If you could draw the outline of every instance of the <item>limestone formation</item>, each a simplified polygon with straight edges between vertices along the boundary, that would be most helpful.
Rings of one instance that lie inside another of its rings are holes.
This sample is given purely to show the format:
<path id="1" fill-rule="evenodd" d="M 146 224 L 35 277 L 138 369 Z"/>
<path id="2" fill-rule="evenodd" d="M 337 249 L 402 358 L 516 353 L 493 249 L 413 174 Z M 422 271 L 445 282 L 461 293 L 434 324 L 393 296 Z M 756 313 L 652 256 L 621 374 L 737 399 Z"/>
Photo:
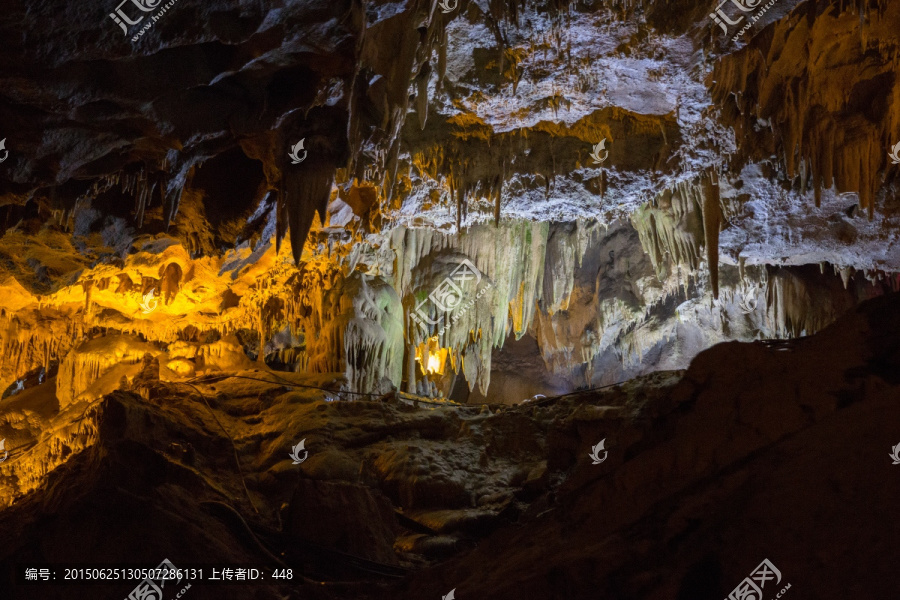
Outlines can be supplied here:
<path id="1" fill-rule="evenodd" d="M 889 520 L 878 525 L 862 516 L 868 503 L 887 514 L 894 486 L 873 456 L 884 460 L 895 403 L 896 292 L 900 290 L 900 37 L 900 4 L 886 0 L 659 1 L 655 0 L 300 0 L 53 3 L 31 0 L 5 6 L 0 24 L 0 490 L 0 565 L 122 559 L 198 563 L 198 558 L 292 569 L 298 578 L 281 586 L 236 586 L 233 597 L 267 599 L 412 598 L 566 598 L 722 599 L 766 555 L 797 585 L 797 597 L 886 598 L 896 591 Z M 603 439 L 610 458 L 591 466 L 586 455 Z M 303 439 L 310 458 L 295 465 L 286 453 Z M 89 597 L 126 597 L 129 590 L 96 588 Z M 78 598 L 47 587 L 40 598 Z"/>

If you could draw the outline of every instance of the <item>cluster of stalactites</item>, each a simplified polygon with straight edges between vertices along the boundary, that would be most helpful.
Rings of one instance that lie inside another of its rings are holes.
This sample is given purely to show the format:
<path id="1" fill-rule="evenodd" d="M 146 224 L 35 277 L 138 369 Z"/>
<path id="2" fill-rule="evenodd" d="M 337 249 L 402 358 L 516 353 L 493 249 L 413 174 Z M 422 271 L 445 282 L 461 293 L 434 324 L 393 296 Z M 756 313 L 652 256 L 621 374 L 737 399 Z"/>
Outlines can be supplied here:
<path id="1" fill-rule="evenodd" d="M 884 35 L 900 17 L 900 7 L 879 0 L 874 11 L 870 2 L 862 9 L 854 3 L 844 3 L 837 12 L 818 14 L 812 28 L 805 14 L 792 14 L 776 25 L 773 36 L 757 36 L 749 46 L 719 60 L 711 77 L 712 97 L 724 108 L 743 142 L 742 155 L 750 160 L 767 160 L 774 146 L 785 176 L 794 182 L 802 193 L 812 189 L 817 207 L 820 202 L 823 188 L 858 193 L 860 207 L 873 216 L 876 197 L 885 170 L 889 167 L 888 152 L 900 133 L 900 98 L 888 83 L 894 80 L 892 72 L 900 56 L 900 44 L 892 34 Z M 865 88 L 870 97 L 860 101 L 856 94 Z M 872 119 L 871 106 L 879 106 L 877 118 Z"/>
<path id="2" fill-rule="evenodd" d="M 78 407 L 65 424 L 41 431 L 41 440 L 30 448 L 9 458 L 4 465 L 4 477 L 0 479 L 0 508 L 8 507 L 15 501 L 41 486 L 46 484 L 46 475 L 68 460 L 70 456 L 92 446 L 98 441 L 99 435 L 98 417 L 101 409 L 96 407 L 85 410 Z"/>
<path id="3" fill-rule="evenodd" d="M 61 313 L 55 318 L 54 310 L 37 309 L 21 311 L 14 315 L 0 315 L 0 387 L 1 392 L 16 380 L 28 373 L 43 368 L 48 369 L 52 363 L 61 360 L 85 333 L 85 326 L 81 319 L 67 313 Z"/>
<path id="4" fill-rule="evenodd" d="M 490 382 L 492 350 L 503 345 L 510 333 L 519 339 L 533 328 L 536 313 L 566 310 L 574 285 L 574 272 L 589 245 L 596 240 L 602 227 L 595 223 L 577 223 L 568 231 L 558 231 L 550 238 L 550 224 L 525 221 L 503 221 L 499 227 L 478 224 L 459 235 L 448 235 L 429 229 L 396 228 L 391 234 L 391 245 L 396 255 L 393 283 L 402 299 L 406 318 L 406 341 L 409 352 L 435 339 L 450 361 L 452 369 L 464 374 L 471 391 L 477 384 L 482 393 L 487 393 Z M 450 311 L 441 309 L 441 289 L 454 281 L 454 272 L 464 265 L 467 260 L 478 272 L 467 281 L 458 304 Z M 419 371 L 408 372 L 408 385 L 415 389 L 415 377 L 423 377 Z"/>
<path id="5" fill-rule="evenodd" d="M 174 218 L 174 210 L 177 210 L 177 203 L 173 208 L 170 201 L 167 205 L 169 183 L 168 162 L 163 158 L 156 167 L 148 163 L 132 165 L 115 172 L 97 177 L 85 191 L 76 197 L 69 209 L 55 209 L 53 217 L 55 223 L 69 230 L 73 230 L 73 219 L 79 208 L 108 192 L 112 191 L 118 187 L 118 191 L 124 195 L 131 196 L 133 200 L 133 220 L 138 228 L 142 227 L 147 207 L 157 198 L 160 204 L 169 208 L 171 213 L 170 218 Z M 51 200 L 55 208 L 66 204 L 59 196 L 60 188 L 54 187 L 51 191 Z"/>
<path id="6" fill-rule="evenodd" d="M 714 297 L 718 298 L 718 244 L 724 209 L 721 205 L 717 176 L 710 171 L 693 181 L 679 182 L 674 188 L 665 190 L 653 200 L 633 213 L 632 222 L 639 235 L 643 249 L 648 254 L 660 280 L 667 279 L 671 266 L 682 265 L 693 271 L 697 270 L 705 253 Z"/>

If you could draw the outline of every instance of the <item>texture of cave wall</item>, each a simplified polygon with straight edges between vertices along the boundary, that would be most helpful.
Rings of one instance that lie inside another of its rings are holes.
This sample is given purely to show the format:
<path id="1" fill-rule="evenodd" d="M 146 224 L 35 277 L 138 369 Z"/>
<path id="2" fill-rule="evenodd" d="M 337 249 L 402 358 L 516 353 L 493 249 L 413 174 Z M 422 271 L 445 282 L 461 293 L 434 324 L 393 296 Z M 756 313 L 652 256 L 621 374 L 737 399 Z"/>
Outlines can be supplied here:
<path id="1" fill-rule="evenodd" d="M 63 397 L 84 393 L 106 371 L 89 350 L 89 338 L 118 333 L 163 350 L 177 342 L 192 350 L 166 355 L 174 375 L 214 368 L 197 357 L 224 338 L 250 356 L 292 369 L 344 373 L 351 388 L 381 392 L 393 385 L 424 394 L 488 395 L 495 357 L 513 340 L 533 341 L 540 368 L 529 388 L 536 392 L 610 383 L 659 368 L 682 368 L 699 350 L 723 340 L 800 336 L 819 330 L 859 300 L 896 288 L 899 268 L 895 169 L 886 153 L 900 136 L 900 88 L 896 82 L 898 6 L 877 0 L 857 4 L 783 0 L 759 23 L 752 39 L 730 42 L 709 19 L 703 3 L 462 1 L 451 14 L 419 0 L 410 2 L 178 3 L 133 42 L 108 16 L 112 6 L 65 7 L 43 2 L 16 5 L 3 19 L 1 118 L 10 156 L 0 167 L 2 288 L 0 386 L 17 385 L 43 369 L 59 375 Z M 410 318 L 415 309 L 464 258 L 483 274 L 482 294 L 448 326 L 420 326 Z M 145 315 L 139 305 L 150 290 L 161 298 L 157 310 Z M 291 165 L 287 151 L 302 138 L 307 159 Z M 603 138 L 610 155 L 598 166 L 589 154 Z M 116 355 L 127 366 L 137 355 Z M 90 373 L 70 376 L 82 363 Z"/>
<path id="2" fill-rule="evenodd" d="M 897 296 L 854 306 L 899 287 L 897 166 L 887 153 L 900 140 L 897 31 L 900 7 L 883 0 L 781 0 L 737 42 L 708 18 L 716 2 L 463 0 L 448 14 L 433 0 L 179 1 L 133 42 L 108 16 L 115 5 L 16 0 L 0 17 L 0 131 L 10 155 L 0 165 L 0 391 L 0 429 L 9 451 L 0 482 L 0 562 L 156 560 L 163 552 L 179 564 L 202 557 L 236 565 L 258 561 L 265 548 L 246 531 L 278 532 L 264 543 L 327 584 L 298 582 L 291 598 L 435 598 L 457 585 L 461 596 L 721 598 L 763 552 L 819 597 L 884 597 L 896 588 L 891 522 L 873 520 L 861 506 L 887 515 L 897 496 L 871 457 L 885 461 L 896 406 Z M 325 548 L 412 570 L 398 585 L 372 584 Z M 432 296 L 466 260 L 477 270 L 456 311 L 442 311 Z M 340 388 L 379 394 L 392 388 L 489 406 L 353 396 Z M 602 390 L 519 403 L 530 396 L 614 383 L 662 369 L 684 369 L 657 373 Z M 209 591 L 248 598 L 285 598 L 281 589 Z M 602 467 L 589 464 L 588 449 L 608 439 L 611 459 Z M 300 438 L 314 451 L 299 469 L 286 454 Z M 711 345 L 732 340 L 800 338 L 825 329 L 819 336 L 782 343 Z M 71 588 L 49 586 L 42 597 L 73 599 Z M 287 153 L 302 139 L 307 158 L 293 165 Z M 590 154 L 601 139 L 609 156 L 599 165 Z M 709 563 L 717 578 L 691 577 Z"/>
<path id="3" fill-rule="evenodd" d="M 899 524 L 889 518 L 900 488 L 887 450 L 895 444 L 900 405 L 900 294 L 890 294 L 854 307 L 815 337 L 766 343 L 727 343 L 701 352 L 686 371 L 654 373 L 614 387 L 508 405 L 470 406 L 398 396 L 335 403 L 327 392 L 306 385 L 328 386 L 330 377 L 241 371 L 252 379 L 210 377 L 190 387 L 164 379 L 162 355 L 142 361 L 134 386 L 107 394 L 101 400 L 56 410 L 52 386 L 31 387 L 4 402 L 34 443 L 17 447 L 1 468 L 0 489 L 0 582 L 14 599 L 71 600 L 84 597 L 125 597 L 134 582 L 107 580 L 79 588 L 75 585 L 12 586 L 12 564 L 113 564 L 123 559 L 154 566 L 163 555 L 180 567 L 197 560 L 234 565 L 288 563 L 294 581 L 225 585 L 194 581 L 196 597 L 272 600 L 435 599 L 456 588 L 459 597 L 586 599 L 600 597 L 692 600 L 724 597 L 765 555 L 797 590 L 808 589 L 818 598 L 888 598 L 899 585 L 895 559 Z M 224 338 L 204 358 L 226 365 L 235 345 Z M 305 439 L 310 457 L 293 465 L 287 449 Z M 588 454 L 601 438 L 609 451 L 600 465 Z M 169 344 L 168 354 L 191 356 L 187 345 Z"/>

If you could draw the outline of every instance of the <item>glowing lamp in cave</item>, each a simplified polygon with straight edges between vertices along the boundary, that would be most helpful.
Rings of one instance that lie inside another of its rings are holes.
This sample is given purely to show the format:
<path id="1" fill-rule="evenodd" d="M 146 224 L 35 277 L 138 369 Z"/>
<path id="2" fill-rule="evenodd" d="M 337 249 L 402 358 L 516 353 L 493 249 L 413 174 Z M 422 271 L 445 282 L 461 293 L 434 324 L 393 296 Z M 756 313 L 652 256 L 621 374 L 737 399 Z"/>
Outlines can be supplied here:
<path id="1" fill-rule="evenodd" d="M 440 374 L 442 370 L 442 362 L 438 353 L 429 353 L 426 367 L 426 371 L 430 374 L 434 374 L 435 373 Z"/>
<path id="2" fill-rule="evenodd" d="M 420 344 L 416 349 L 416 359 L 425 374 L 430 375 L 442 375 L 444 371 L 444 366 L 449 353 L 448 349 L 440 347 L 437 335 Z"/>

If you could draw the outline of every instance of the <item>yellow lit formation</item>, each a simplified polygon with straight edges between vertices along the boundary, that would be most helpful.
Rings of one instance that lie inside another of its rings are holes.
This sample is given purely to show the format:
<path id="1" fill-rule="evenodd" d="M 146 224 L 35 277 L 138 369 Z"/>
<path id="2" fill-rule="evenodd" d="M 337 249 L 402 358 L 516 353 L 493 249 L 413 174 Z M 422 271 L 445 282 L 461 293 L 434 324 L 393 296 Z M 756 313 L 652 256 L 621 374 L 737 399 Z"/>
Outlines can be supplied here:
<path id="1" fill-rule="evenodd" d="M 416 359 L 422 369 L 424 374 L 433 375 L 442 375 L 444 371 L 450 349 L 440 347 L 437 335 L 418 345 L 416 351 Z"/>

